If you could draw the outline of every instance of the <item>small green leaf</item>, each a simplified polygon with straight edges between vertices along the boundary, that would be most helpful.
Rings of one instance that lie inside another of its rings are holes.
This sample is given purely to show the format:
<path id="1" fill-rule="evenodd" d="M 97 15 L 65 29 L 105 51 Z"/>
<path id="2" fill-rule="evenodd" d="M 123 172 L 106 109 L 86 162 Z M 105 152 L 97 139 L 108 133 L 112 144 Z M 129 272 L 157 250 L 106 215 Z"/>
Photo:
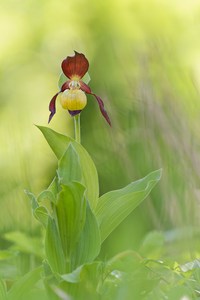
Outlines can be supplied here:
<path id="1" fill-rule="evenodd" d="M 43 224 L 46 229 L 48 223 L 48 219 L 49 215 L 47 210 L 46 207 L 40 206 L 36 208 L 34 212 L 34 215 L 37 220 Z"/>
<path id="2" fill-rule="evenodd" d="M 78 154 L 74 148 L 71 143 L 70 143 L 67 149 L 64 154 L 59 161 L 58 165 L 58 169 L 57 172 L 60 183 L 65 185 L 72 181 L 76 181 L 81 182 L 82 174 L 80 166 Z"/>
<path id="3" fill-rule="evenodd" d="M 25 295 L 30 293 L 30 289 L 34 288 L 34 286 L 41 278 L 42 266 L 39 267 L 31 271 L 15 282 L 12 286 L 8 293 L 8 300 L 21 300 Z"/>
<path id="4" fill-rule="evenodd" d="M 101 243 L 100 233 L 95 215 L 93 213 L 91 210 L 89 205 L 87 205 L 86 214 L 86 218 L 84 227 L 79 240 L 76 247 L 76 252 L 75 250 L 72 260 L 73 258 L 73 269 L 74 269 L 80 265 L 92 262 L 98 255 L 100 251 Z"/>
<path id="5" fill-rule="evenodd" d="M 56 201 L 55 200 L 54 194 L 49 190 L 45 190 L 41 192 L 38 197 L 37 200 L 38 203 L 43 205 L 46 204 L 45 207 L 47 204 L 47 209 L 48 207 L 51 211 L 51 206 L 52 202 L 54 205 Z"/>
<path id="6" fill-rule="evenodd" d="M 95 211 L 101 234 L 101 238 L 102 242 L 106 239 L 113 230 L 134 210 L 148 195 L 157 182 L 161 179 L 161 170 L 157 170 L 149 174 L 144 178 L 130 184 L 124 188 L 117 190 L 109 192 L 100 197 L 98 204 Z"/>
<path id="7" fill-rule="evenodd" d="M 4 281 L 0 279 L 0 299 L 3 300 L 7 300 L 7 292 L 6 285 Z"/>
<path id="8" fill-rule="evenodd" d="M 25 189 L 25 193 L 29 198 L 31 202 L 32 209 L 33 211 L 39 206 L 37 202 L 36 198 L 34 194 L 26 190 Z"/>
<path id="9" fill-rule="evenodd" d="M 63 274 L 61 277 L 64 281 L 72 283 L 79 283 L 82 281 L 85 286 L 89 285 L 88 287 L 90 287 L 92 281 L 93 281 L 95 278 L 98 282 L 100 277 L 101 279 L 102 273 L 103 264 L 102 262 L 94 261 L 95 262 L 83 264 L 72 272 L 71 273 Z"/>
<path id="10" fill-rule="evenodd" d="M 54 200 L 54 204 L 56 203 L 56 199 L 57 195 L 60 191 L 60 186 L 58 181 L 58 177 L 56 175 L 53 180 L 49 186 L 47 190 L 48 191 L 52 193 L 54 197 L 54 198 L 51 199 L 51 201 Z"/>
<path id="11" fill-rule="evenodd" d="M 50 217 L 49 216 L 48 222 L 45 240 L 45 249 L 47 258 L 50 265 L 53 271 L 62 274 L 66 272 L 66 264 L 64 255 L 62 247 L 61 241 L 58 230 L 56 225 L 55 220 Z"/>
<path id="12" fill-rule="evenodd" d="M 34 214 L 34 215 L 38 220 L 42 222 L 42 224 L 46 227 L 48 219 L 48 216 L 52 216 L 53 214 L 53 206 L 54 206 L 56 202 L 56 198 L 53 193 L 49 190 L 43 190 L 39 195 L 37 199 L 38 204 L 40 205 L 39 207 L 35 209 Z"/>
<path id="13" fill-rule="evenodd" d="M 79 267 L 73 271 L 73 272 L 62 275 L 61 277 L 64 281 L 72 283 L 78 283 L 80 280 L 80 274 L 83 267 L 83 265 Z"/>
<path id="14" fill-rule="evenodd" d="M 91 209 L 94 209 L 96 207 L 99 194 L 99 188 L 97 171 L 95 166 L 91 158 L 85 149 L 78 143 L 71 138 L 64 135 L 58 133 L 49 128 L 41 126 L 37 126 L 41 131 L 46 139 L 51 148 L 59 160 L 62 157 L 66 150 L 69 144 L 71 143 L 76 151 L 79 157 L 80 166 L 82 171 L 83 181 L 84 186 L 85 184 L 86 190 L 86 196 L 90 204 Z"/>
<path id="15" fill-rule="evenodd" d="M 47 142 L 58 159 L 60 159 L 66 150 L 70 142 L 73 142 L 73 139 L 69 137 L 59 133 L 47 127 L 41 126 L 37 126 L 40 130 L 44 136 Z"/>
<path id="16" fill-rule="evenodd" d="M 59 230 L 61 238 L 63 248 L 65 253 L 64 253 L 66 257 L 70 258 L 70 257 L 79 238 L 85 222 L 86 210 L 86 202 L 84 194 L 85 194 L 85 187 L 81 185 L 81 184 L 77 182 L 70 183 L 72 184 L 62 186 L 62 191 L 59 193 L 56 208 L 57 217 Z"/>

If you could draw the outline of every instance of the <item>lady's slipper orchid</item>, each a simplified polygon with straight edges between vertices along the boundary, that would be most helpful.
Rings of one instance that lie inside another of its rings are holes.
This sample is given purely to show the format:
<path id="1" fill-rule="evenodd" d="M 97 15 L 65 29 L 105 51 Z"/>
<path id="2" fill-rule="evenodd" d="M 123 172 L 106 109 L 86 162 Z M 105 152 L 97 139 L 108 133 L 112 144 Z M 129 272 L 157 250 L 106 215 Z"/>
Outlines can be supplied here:
<path id="1" fill-rule="evenodd" d="M 61 86 L 61 90 L 57 93 L 53 97 L 50 102 L 49 107 L 50 112 L 49 123 L 56 112 L 56 106 L 55 104 L 57 96 L 61 93 L 61 104 L 64 109 L 67 109 L 72 116 L 79 114 L 86 105 L 87 103 L 87 99 L 85 93 L 93 95 L 96 99 L 98 103 L 101 112 L 107 122 L 111 125 L 110 119 L 104 107 L 104 104 L 101 98 L 92 92 L 89 86 L 81 80 L 88 70 L 89 66 L 89 62 L 84 55 L 75 51 L 75 55 L 71 57 L 68 56 L 66 59 L 64 59 L 61 65 L 64 75 L 69 79 Z"/>

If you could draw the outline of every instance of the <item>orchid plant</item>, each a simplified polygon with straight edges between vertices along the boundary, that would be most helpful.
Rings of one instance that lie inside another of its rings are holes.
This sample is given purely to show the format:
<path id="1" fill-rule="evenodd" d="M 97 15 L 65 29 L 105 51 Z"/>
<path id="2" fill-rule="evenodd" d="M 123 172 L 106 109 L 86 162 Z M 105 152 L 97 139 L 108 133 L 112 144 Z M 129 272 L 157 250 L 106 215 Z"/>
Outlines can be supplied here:
<path id="1" fill-rule="evenodd" d="M 99 259 L 102 244 L 117 227 L 147 196 L 160 179 L 162 170 L 153 171 L 145 177 L 117 190 L 111 191 L 99 197 L 99 187 L 97 170 L 90 156 L 80 142 L 80 115 L 87 102 L 86 94 L 92 94 L 97 101 L 101 112 L 107 123 L 112 125 L 101 98 L 92 92 L 90 88 L 84 80 L 89 67 L 88 61 L 83 54 L 76 52 L 74 56 L 65 58 L 61 65 L 63 73 L 59 81 L 60 90 L 52 98 L 49 105 L 50 114 L 49 123 L 56 112 L 56 98 L 60 94 L 61 107 L 67 110 L 75 121 L 75 139 L 59 133 L 47 127 L 38 126 L 58 160 L 56 174 L 48 188 L 41 192 L 37 198 L 33 193 L 27 192 L 32 204 L 33 215 L 41 224 L 44 229 L 45 235 L 44 245 L 45 251 L 42 266 L 32 271 L 29 276 L 37 282 L 42 280 L 48 294 L 48 299 L 58 300 L 77 299 L 115 299 L 116 290 L 123 286 L 132 273 L 128 271 L 125 265 L 133 272 L 144 264 L 143 258 L 137 255 L 131 250 L 119 254 L 106 262 Z M 12 292 L 9 299 L 22 300 L 23 296 L 20 292 L 12 299 Z"/>
<path id="2" fill-rule="evenodd" d="M 89 67 L 89 63 L 85 56 L 75 51 L 75 55 L 71 57 L 64 59 L 61 65 L 63 73 L 66 77 L 66 81 L 62 85 L 59 92 L 54 95 L 49 105 L 49 109 L 51 113 L 49 117 L 49 123 L 56 111 L 55 106 L 56 99 L 59 93 L 62 93 L 61 100 L 61 104 L 64 109 L 67 109 L 72 116 L 78 115 L 86 105 L 87 101 L 86 97 L 84 92 L 93 95 L 96 99 L 99 105 L 100 110 L 107 122 L 111 125 L 110 119 L 104 107 L 104 104 L 101 98 L 92 92 L 89 86 L 82 80 L 84 76 L 87 72 Z"/>

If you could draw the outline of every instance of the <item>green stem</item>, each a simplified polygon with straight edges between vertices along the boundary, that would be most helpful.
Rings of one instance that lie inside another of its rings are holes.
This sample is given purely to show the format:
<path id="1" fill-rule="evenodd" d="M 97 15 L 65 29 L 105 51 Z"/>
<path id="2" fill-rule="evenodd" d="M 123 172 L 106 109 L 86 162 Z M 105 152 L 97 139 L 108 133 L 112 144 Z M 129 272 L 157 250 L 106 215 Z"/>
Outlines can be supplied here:
<path id="1" fill-rule="evenodd" d="M 81 143 L 81 139 L 80 126 L 80 114 L 76 115 L 74 117 L 74 124 L 75 134 L 75 138 L 76 142 Z"/>

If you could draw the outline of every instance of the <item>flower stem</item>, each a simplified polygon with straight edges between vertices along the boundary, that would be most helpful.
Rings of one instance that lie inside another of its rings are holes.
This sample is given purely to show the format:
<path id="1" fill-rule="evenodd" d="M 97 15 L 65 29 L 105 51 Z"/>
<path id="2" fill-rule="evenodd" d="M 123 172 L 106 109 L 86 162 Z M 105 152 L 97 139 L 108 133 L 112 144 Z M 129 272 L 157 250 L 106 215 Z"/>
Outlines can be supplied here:
<path id="1" fill-rule="evenodd" d="M 74 117 L 74 124 L 75 134 L 75 138 L 76 142 L 81 143 L 81 139 L 80 128 L 80 114 L 76 115 Z"/>

